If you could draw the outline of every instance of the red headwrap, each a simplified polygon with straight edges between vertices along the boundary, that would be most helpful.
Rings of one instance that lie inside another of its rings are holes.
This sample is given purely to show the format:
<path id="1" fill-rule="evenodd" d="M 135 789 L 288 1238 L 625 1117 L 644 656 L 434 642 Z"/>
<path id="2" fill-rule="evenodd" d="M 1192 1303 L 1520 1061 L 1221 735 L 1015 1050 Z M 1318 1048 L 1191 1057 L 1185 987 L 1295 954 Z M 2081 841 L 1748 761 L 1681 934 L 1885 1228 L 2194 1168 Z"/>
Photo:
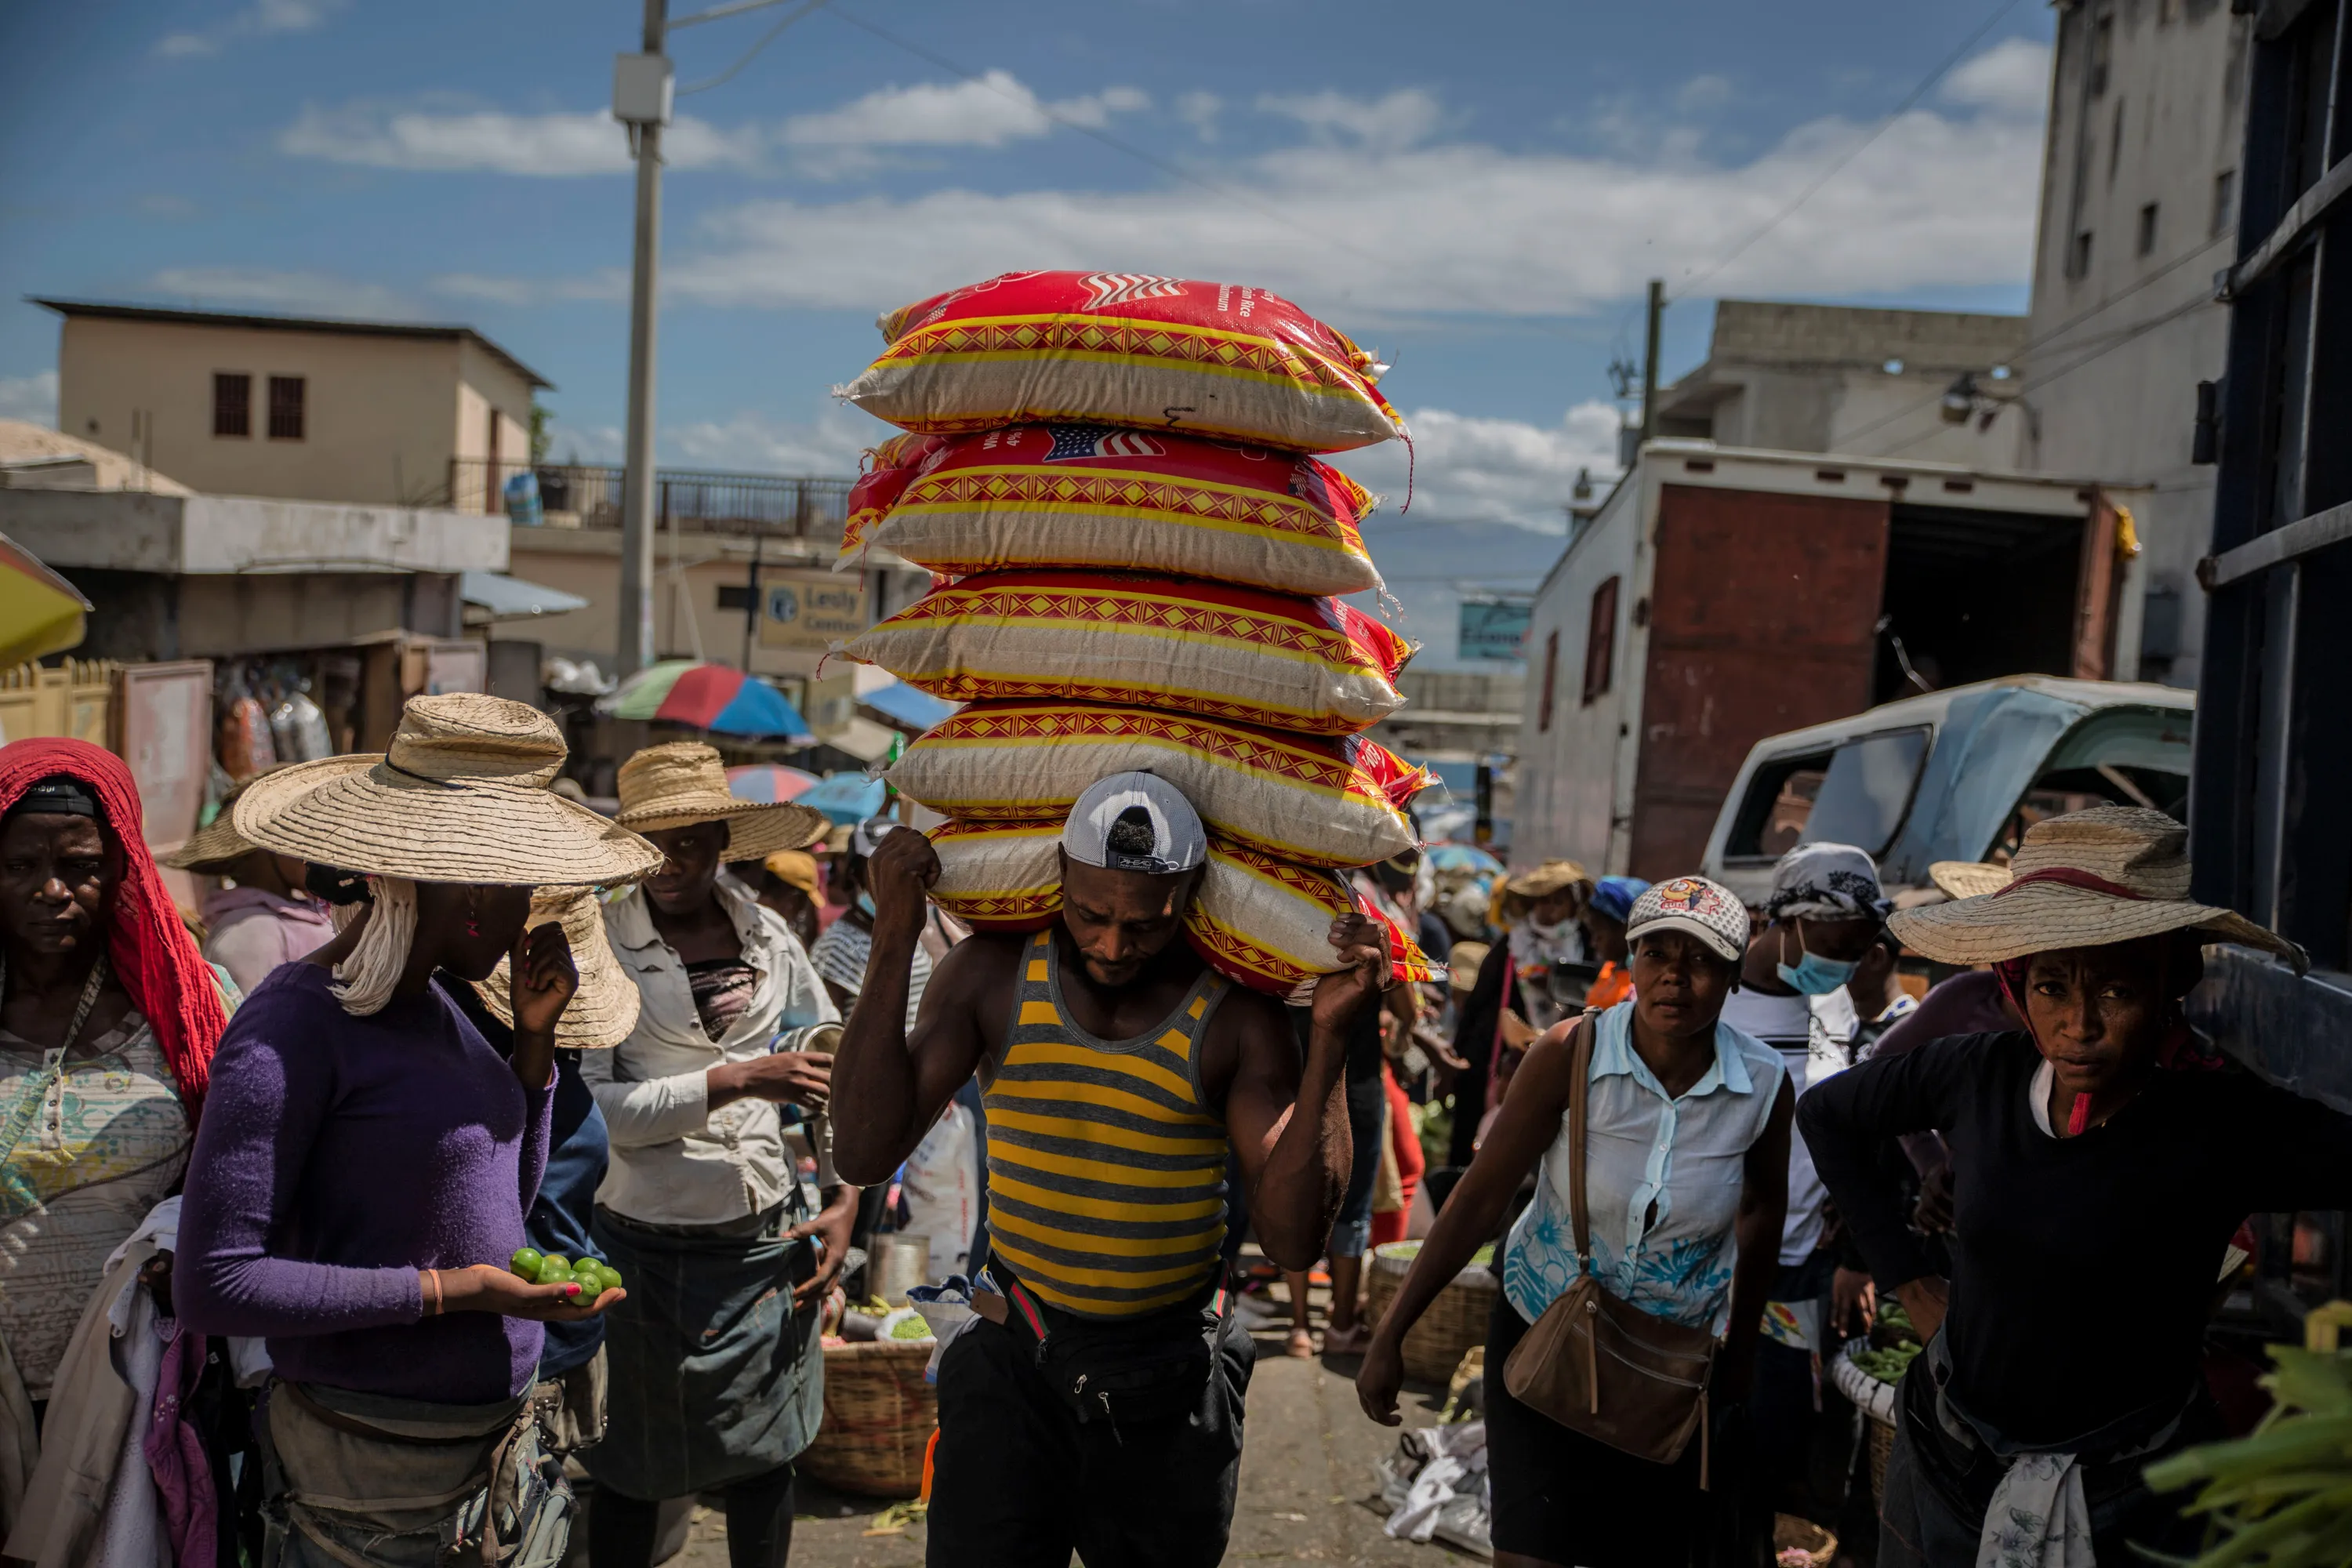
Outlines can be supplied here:
<path id="1" fill-rule="evenodd" d="M 227 1018 L 217 983 L 179 916 L 142 836 L 142 808 L 135 783 L 123 760 L 95 745 L 74 739 L 33 739 L 0 745 L 0 815 L 15 805 L 30 786 L 46 778 L 65 774 L 89 785 L 99 799 L 103 825 L 121 848 L 123 879 L 114 894 L 109 951 L 116 979 L 153 1030 L 192 1126 L 196 1121 L 209 1081 L 208 1069 Z"/>

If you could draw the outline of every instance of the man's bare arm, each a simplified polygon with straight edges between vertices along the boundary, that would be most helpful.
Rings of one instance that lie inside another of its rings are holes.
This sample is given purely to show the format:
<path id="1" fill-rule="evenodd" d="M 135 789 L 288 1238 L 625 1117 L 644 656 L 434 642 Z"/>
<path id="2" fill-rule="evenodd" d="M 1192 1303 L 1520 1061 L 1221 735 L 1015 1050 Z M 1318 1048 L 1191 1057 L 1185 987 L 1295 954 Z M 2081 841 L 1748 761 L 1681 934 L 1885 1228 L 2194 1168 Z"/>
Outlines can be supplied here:
<path id="1" fill-rule="evenodd" d="M 1226 1125 L 1241 1167 L 1251 1222 L 1267 1258 L 1284 1268 L 1304 1271 L 1321 1254 L 1344 1196 L 1354 1155 L 1345 1098 L 1344 1070 L 1348 1030 L 1360 1008 L 1377 1005 L 1391 963 L 1383 937 L 1359 915 L 1336 921 L 1330 939 L 1350 963 L 1318 984 L 1305 1064 L 1300 1066 L 1290 1025 L 1280 1007 L 1255 998 L 1229 997 L 1227 1007 L 1241 1004 L 1234 1079 L 1226 1098 Z"/>
<path id="2" fill-rule="evenodd" d="M 877 907 L 864 986 L 845 1026 L 833 1069 L 831 1112 L 835 1135 L 835 1163 L 844 1182 L 863 1186 L 885 1183 L 911 1152 L 987 1052 L 982 1004 L 1009 982 L 1018 946 L 995 939 L 973 938 L 950 950 L 932 974 L 912 1034 L 904 1026 L 912 963 L 927 904 L 926 889 L 938 873 L 937 860 L 922 834 L 906 828 L 887 835 L 868 864 L 866 880 Z"/>

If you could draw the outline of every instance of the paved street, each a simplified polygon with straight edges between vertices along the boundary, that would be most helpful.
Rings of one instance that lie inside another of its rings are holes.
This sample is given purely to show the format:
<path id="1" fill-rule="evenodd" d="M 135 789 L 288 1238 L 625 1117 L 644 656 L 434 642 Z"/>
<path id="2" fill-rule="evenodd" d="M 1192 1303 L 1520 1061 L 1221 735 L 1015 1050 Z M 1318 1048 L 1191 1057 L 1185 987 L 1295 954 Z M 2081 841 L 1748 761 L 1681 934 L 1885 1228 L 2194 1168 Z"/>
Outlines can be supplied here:
<path id="1" fill-rule="evenodd" d="M 1356 1362 L 1295 1361 L 1282 1355 L 1280 1335 L 1259 1335 L 1259 1359 L 1250 1392 L 1241 1493 L 1228 1563 L 1301 1562 L 1360 1564 L 1418 1564 L 1427 1568 L 1475 1560 L 1444 1548 L 1391 1542 L 1381 1531 L 1386 1510 L 1377 1503 L 1371 1467 L 1395 1438 L 1360 1415 L 1350 1380 Z M 877 1504 L 810 1488 L 803 1495 L 792 1556 L 793 1568 L 920 1568 L 925 1533 L 919 1524 L 894 1536 L 867 1536 Z M 672 1568 L 726 1568 L 724 1523 L 716 1514 L 698 1510 L 688 1549 Z M 1408 1394 L 1409 1419 L 1432 1420 L 1443 1394 L 1426 1389 Z"/>

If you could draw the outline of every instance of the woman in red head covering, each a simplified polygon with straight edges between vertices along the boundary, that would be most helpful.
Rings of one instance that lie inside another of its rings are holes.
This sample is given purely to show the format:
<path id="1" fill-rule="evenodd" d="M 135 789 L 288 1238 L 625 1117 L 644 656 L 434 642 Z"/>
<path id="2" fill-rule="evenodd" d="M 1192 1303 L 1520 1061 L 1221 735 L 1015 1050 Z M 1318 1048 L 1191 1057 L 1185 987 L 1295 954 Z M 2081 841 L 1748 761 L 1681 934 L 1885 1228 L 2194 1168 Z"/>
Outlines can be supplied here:
<path id="1" fill-rule="evenodd" d="M 46 1401 L 66 1344 L 109 1256 L 180 1183 L 226 1011 L 219 985 L 180 920 L 141 836 L 142 808 L 135 785 L 122 760 L 86 742 L 32 739 L 0 747 L 0 1352 L 10 1356 L 31 1400 Z"/>

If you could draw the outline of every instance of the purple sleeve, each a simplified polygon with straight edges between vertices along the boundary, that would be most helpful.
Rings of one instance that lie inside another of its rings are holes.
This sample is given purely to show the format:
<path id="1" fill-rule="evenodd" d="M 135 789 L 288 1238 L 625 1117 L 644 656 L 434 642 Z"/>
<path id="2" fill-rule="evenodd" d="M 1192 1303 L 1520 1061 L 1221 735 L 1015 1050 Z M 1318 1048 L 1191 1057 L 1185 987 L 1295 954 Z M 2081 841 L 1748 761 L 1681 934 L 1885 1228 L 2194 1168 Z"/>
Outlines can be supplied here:
<path id="1" fill-rule="evenodd" d="M 561 1077 L 561 1066 L 551 1063 L 548 1084 L 539 1089 L 524 1089 L 528 1123 L 519 1155 L 520 1213 L 529 1215 L 543 1178 L 551 1152 L 552 1109 L 556 1086 Z"/>
<path id="2" fill-rule="evenodd" d="M 186 1176 L 173 1288 L 182 1320 L 194 1331 L 219 1335 L 297 1336 L 415 1322 L 422 1315 L 422 1291 L 416 1271 L 404 1268 L 358 1268 L 304 1262 L 270 1255 L 268 1245 L 289 1211 L 334 1089 L 336 1053 L 331 1044 L 302 1029 L 283 989 L 256 997 L 235 1016 L 212 1064 L 211 1084 Z M 544 1159 L 546 1116 L 541 1114 L 538 1146 Z"/>
<path id="3" fill-rule="evenodd" d="M 1872 1048 L 1869 1059 L 1903 1055 L 1941 1037 L 2014 1030 L 2021 1026 L 2006 1006 L 1997 976 L 1989 971 L 1969 971 L 1956 975 L 1931 988 L 1916 1007 L 1891 1026 Z"/>

